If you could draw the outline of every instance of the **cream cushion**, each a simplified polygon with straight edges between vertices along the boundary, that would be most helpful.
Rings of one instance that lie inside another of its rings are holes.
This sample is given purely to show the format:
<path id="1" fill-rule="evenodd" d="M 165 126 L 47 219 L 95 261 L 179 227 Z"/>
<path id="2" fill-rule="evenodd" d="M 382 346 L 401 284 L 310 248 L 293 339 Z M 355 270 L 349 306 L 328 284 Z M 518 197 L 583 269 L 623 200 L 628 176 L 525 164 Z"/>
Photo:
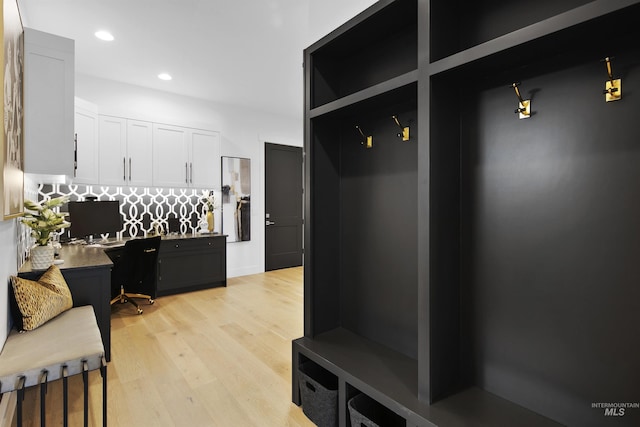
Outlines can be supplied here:
<path id="1" fill-rule="evenodd" d="M 62 376 L 62 366 L 66 366 L 68 376 L 75 375 L 82 372 L 83 361 L 87 363 L 89 371 L 100 368 L 103 364 L 104 348 L 92 305 L 73 308 L 63 313 L 35 330 L 21 333 L 14 329 L 10 333 L 0 354 L 0 393 L 15 390 L 21 376 L 25 376 L 25 387 L 38 384 L 43 370 L 48 372 L 48 381 L 54 381 Z"/>

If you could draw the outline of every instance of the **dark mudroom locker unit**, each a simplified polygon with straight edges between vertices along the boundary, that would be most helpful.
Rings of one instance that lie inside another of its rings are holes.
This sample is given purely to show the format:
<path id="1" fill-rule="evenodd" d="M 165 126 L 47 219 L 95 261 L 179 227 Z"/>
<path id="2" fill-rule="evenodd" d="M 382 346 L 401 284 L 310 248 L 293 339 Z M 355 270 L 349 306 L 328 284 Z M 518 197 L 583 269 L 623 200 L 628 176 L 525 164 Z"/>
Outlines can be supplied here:
<path id="1" fill-rule="evenodd" d="M 351 426 L 346 402 L 360 392 L 411 426 L 547 426 L 640 426 L 640 80 L 640 0 L 478 0 L 382 0 L 305 50 L 305 335 L 293 343 L 293 401 L 299 404 L 298 369 L 304 363 L 318 364 L 338 380 L 338 425 Z M 609 69 L 622 83 L 614 101 L 606 103 L 604 91 Z M 522 118 L 514 82 L 522 99 L 530 102 L 530 110 Z"/>

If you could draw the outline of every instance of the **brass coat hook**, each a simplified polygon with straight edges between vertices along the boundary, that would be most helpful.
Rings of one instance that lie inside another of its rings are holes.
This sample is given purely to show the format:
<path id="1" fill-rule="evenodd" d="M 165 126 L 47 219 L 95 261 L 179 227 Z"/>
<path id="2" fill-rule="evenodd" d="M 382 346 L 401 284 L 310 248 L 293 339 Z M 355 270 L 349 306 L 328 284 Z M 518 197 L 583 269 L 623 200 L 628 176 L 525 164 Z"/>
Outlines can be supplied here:
<path id="1" fill-rule="evenodd" d="M 519 115 L 519 119 L 525 119 L 531 117 L 531 100 L 524 100 L 521 95 L 518 87 L 520 84 L 519 82 L 515 82 L 511 85 L 515 92 L 519 102 L 518 107 L 514 112 Z"/>
<path id="2" fill-rule="evenodd" d="M 602 91 L 605 96 L 606 102 L 609 102 L 621 99 L 622 92 L 621 91 L 621 79 L 614 79 L 612 70 L 611 61 L 612 57 L 607 57 L 602 60 L 606 63 L 607 72 L 609 79 L 605 84 L 605 90 Z"/>
<path id="3" fill-rule="evenodd" d="M 358 125 L 354 126 L 358 130 L 361 135 L 363 139 L 364 140 L 360 143 L 365 146 L 367 149 L 372 148 L 373 144 L 373 137 L 371 136 L 366 136 Z"/>
<path id="4" fill-rule="evenodd" d="M 398 117 L 395 115 L 393 115 L 392 118 L 400 129 L 401 129 L 401 132 L 397 133 L 397 137 L 401 138 L 403 142 L 404 141 L 408 141 L 410 138 L 410 129 L 407 125 L 406 127 L 402 125 L 399 121 Z"/>

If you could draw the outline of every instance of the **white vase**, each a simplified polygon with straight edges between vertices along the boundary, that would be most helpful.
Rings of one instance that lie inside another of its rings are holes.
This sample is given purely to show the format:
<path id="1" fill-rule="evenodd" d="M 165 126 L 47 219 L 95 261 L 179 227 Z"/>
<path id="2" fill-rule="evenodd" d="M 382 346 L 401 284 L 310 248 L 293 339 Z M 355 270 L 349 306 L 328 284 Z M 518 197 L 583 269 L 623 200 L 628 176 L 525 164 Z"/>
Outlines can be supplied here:
<path id="1" fill-rule="evenodd" d="M 208 233 L 208 229 L 209 227 L 208 222 L 205 214 L 205 216 L 199 224 L 201 234 L 202 233 Z"/>
<path id="2" fill-rule="evenodd" d="M 54 248 L 50 245 L 43 246 L 37 245 L 32 248 L 30 252 L 31 266 L 33 270 L 44 270 L 48 268 L 53 264 L 54 256 Z"/>

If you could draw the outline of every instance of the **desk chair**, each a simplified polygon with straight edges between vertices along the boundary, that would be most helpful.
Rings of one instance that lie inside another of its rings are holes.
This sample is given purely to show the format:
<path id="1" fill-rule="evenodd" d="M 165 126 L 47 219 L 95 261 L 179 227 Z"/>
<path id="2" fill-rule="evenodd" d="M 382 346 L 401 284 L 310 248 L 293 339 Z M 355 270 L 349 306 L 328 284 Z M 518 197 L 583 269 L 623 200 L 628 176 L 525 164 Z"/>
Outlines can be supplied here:
<path id="1" fill-rule="evenodd" d="M 139 306 L 132 298 L 138 298 L 147 299 L 149 304 L 153 304 L 156 293 L 156 268 L 161 236 L 149 238 L 128 240 L 122 248 L 107 251 L 114 264 L 111 276 L 111 290 L 112 296 L 111 305 L 117 302 L 123 303 L 128 302 L 135 306 L 138 314 L 142 314 L 143 310 Z M 118 256 L 116 251 L 120 252 Z"/>

